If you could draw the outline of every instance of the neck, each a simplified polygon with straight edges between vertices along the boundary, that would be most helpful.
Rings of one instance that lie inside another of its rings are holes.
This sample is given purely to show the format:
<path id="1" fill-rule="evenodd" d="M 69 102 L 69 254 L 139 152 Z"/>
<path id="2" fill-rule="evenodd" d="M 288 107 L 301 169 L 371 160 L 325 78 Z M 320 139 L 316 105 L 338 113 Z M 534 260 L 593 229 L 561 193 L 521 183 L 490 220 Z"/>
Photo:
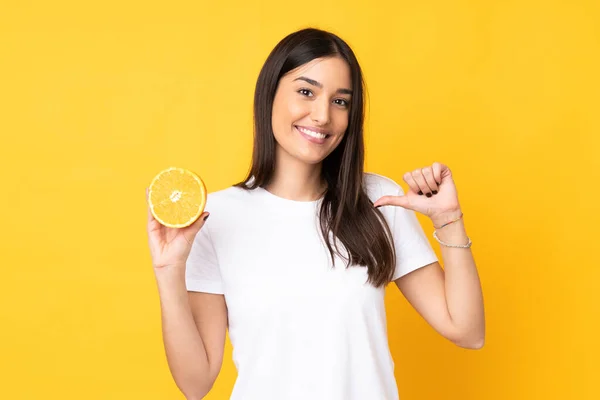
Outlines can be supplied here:
<path id="1" fill-rule="evenodd" d="M 317 164 L 307 164 L 288 155 L 281 151 L 277 153 L 275 169 L 271 181 L 265 189 L 277 196 L 287 199 L 297 201 L 315 201 L 322 197 L 324 191 L 326 186 L 321 177 L 321 163 Z"/>

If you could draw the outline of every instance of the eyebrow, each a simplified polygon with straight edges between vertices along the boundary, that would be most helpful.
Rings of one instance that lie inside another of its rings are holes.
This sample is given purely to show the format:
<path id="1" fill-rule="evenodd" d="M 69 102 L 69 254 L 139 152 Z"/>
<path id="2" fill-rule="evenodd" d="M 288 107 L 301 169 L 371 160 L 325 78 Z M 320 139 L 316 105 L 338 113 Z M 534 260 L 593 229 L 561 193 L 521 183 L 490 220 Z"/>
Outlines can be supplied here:
<path id="1" fill-rule="evenodd" d="M 306 82 L 314 86 L 321 88 L 323 88 L 323 85 L 319 82 L 315 80 L 302 76 L 295 79 L 294 80 L 294 81 L 301 80 Z M 352 92 L 353 93 L 351 89 L 341 88 L 336 91 L 336 93 L 343 94 L 352 95 Z"/>

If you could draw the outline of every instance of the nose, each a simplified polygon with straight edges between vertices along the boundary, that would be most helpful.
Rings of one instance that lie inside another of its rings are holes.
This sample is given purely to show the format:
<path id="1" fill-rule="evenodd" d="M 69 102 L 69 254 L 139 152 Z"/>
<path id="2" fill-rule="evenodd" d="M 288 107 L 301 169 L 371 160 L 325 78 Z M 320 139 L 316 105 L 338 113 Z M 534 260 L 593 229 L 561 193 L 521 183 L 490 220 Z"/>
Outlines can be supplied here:
<path id="1" fill-rule="evenodd" d="M 329 123 L 330 117 L 330 105 L 327 99 L 322 100 L 313 102 L 313 106 L 311 112 L 311 118 L 316 124 L 321 125 L 325 125 Z"/>

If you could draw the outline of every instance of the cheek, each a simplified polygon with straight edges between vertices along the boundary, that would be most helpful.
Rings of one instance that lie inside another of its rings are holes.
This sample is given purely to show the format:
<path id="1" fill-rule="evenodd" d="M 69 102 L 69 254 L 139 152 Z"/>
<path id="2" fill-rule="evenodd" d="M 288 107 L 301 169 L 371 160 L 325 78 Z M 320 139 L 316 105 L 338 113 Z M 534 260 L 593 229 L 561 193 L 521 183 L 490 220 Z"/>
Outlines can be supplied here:
<path id="1" fill-rule="evenodd" d="M 333 149 L 337 148 L 343 139 L 345 135 L 343 132 L 342 134 L 338 135 L 333 143 L 332 147 Z"/>
<path id="2" fill-rule="evenodd" d="M 345 111 L 337 113 L 334 116 L 334 128 L 336 133 L 340 135 L 342 135 L 346 130 L 348 126 L 349 122 L 348 123 L 349 117 L 349 113 Z"/>
<path id="3" fill-rule="evenodd" d="M 284 130 L 305 116 L 307 112 L 306 107 L 300 102 L 295 101 L 288 99 L 274 103 L 272 118 L 274 128 Z"/>
<path id="4" fill-rule="evenodd" d="M 287 108 L 286 110 L 288 119 L 288 123 L 291 124 L 297 121 L 306 115 L 308 111 L 306 106 L 302 102 L 292 101 L 287 102 Z"/>

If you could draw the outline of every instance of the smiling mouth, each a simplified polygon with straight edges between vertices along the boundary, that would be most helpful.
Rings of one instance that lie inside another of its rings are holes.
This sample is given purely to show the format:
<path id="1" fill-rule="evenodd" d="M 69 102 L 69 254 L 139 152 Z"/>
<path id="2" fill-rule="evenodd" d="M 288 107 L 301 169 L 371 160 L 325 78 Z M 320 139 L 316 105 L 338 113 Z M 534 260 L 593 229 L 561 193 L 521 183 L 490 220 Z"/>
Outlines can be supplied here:
<path id="1" fill-rule="evenodd" d="M 327 138 L 331 135 L 314 131 L 311 130 L 303 127 L 295 126 L 296 129 L 302 133 L 310 137 L 314 138 L 318 140 L 323 140 Z"/>

